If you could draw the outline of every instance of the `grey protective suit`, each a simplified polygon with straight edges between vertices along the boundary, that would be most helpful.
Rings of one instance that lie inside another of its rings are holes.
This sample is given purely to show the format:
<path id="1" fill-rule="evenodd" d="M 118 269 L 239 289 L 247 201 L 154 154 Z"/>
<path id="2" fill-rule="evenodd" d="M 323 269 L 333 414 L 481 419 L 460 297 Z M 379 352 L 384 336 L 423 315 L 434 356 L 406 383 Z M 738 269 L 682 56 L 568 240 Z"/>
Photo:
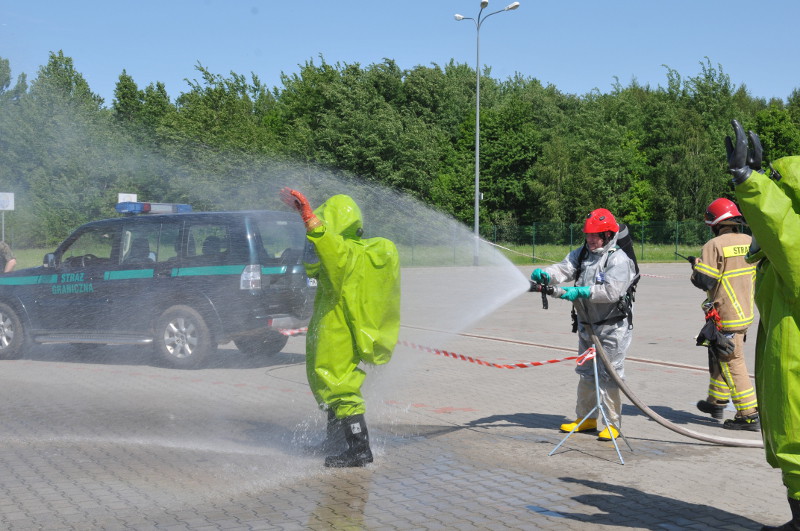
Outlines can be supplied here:
<path id="1" fill-rule="evenodd" d="M 543 269 L 550 274 L 552 285 L 575 281 L 575 286 L 591 286 L 591 295 L 589 299 L 577 299 L 574 303 L 578 307 L 578 333 L 579 337 L 578 354 L 584 353 L 593 343 L 587 327 L 591 325 L 606 354 L 620 378 L 624 378 L 624 360 L 632 339 L 632 330 L 619 302 L 636 276 L 634 262 L 616 245 L 618 233 L 604 247 L 588 253 L 579 269 L 579 258 L 583 247 L 571 251 L 563 261 Z M 580 377 L 577 394 L 576 419 L 585 418 L 596 404 L 593 361 L 575 367 Z M 619 429 L 620 425 L 621 402 L 619 388 L 607 373 L 601 362 L 597 367 L 600 379 L 601 397 L 609 421 Z M 581 319 L 582 314 L 588 318 L 588 323 Z"/>

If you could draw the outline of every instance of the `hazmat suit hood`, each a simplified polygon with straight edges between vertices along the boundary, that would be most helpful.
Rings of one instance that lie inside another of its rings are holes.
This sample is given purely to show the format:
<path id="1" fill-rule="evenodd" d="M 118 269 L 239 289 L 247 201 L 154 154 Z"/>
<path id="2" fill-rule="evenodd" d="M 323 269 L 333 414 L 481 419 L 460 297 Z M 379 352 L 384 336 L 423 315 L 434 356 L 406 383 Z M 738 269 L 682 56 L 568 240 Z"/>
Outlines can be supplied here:
<path id="1" fill-rule="evenodd" d="M 315 215 L 322 220 L 328 230 L 340 235 L 346 239 L 350 239 L 357 240 L 361 239 L 363 220 L 361 210 L 352 198 L 343 194 L 339 194 L 331 197 L 321 205 L 314 211 Z"/>

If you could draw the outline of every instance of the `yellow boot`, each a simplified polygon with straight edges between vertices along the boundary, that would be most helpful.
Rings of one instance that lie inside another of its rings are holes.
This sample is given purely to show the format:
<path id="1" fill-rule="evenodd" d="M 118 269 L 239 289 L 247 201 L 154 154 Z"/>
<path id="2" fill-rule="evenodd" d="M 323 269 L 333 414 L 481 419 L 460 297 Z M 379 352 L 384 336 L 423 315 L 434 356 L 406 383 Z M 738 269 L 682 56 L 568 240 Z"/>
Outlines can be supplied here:
<path id="1" fill-rule="evenodd" d="M 619 431 L 612 425 L 601 431 L 598 435 L 598 440 L 605 441 L 612 441 L 612 435 L 614 439 L 619 438 Z"/>
<path id="2" fill-rule="evenodd" d="M 580 425 L 575 431 L 580 432 L 588 431 L 592 431 L 597 429 L 597 420 L 593 418 L 590 418 L 583 421 Z M 580 419 L 573 422 L 560 425 L 560 431 L 568 433 L 575 429 Z"/>

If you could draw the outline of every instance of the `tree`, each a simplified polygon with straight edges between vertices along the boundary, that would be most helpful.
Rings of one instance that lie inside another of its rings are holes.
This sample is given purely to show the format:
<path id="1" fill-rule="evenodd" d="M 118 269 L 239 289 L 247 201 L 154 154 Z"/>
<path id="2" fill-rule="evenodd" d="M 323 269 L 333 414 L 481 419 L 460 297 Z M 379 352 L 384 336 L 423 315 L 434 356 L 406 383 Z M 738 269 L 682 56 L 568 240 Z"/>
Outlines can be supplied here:
<path id="1" fill-rule="evenodd" d="M 800 89 L 795 88 L 791 93 L 787 100 L 787 104 L 786 108 L 790 115 L 791 119 L 795 126 L 800 127 Z"/>
<path id="2" fill-rule="evenodd" d="M 25 94 L 28 88 L 26 75 L 23 73 L 18 76 L 17 81 L 13 89 L 9 90 L 11 85 L 12 73 L 9 60 L 0 57 L 0 106 L 5 102 L 15 101 Z"/>
<path id="3" fill-rule="evenodd" d="M 764 160 L 775 160 L 781 157 L 800 154 L 800 127 L 793 122 L 790 112 L 786 109 L 780 108 L 775 104 L 768 108 L 758 112 L 755 118 L 755 125 L 754 129 L 758 134 L 764 149 Z"/>
<path id="4" fill-rule="evenodd" d="M 115 87 L 114 96 L 112 107 L 115 117 L 119 122 L 132 123 L 138 121 L 143 105 L 143 94 L 138 88 L 132 77 L 123 70 Z"/>
<path id="5" fill-rule="evenodd" d="M 322 166 L 351 183 L 379 184 L 414 196 L 470 225 L 473 219 L 475 134 L 475 70 L 465 64 L 428 65 L 402 70 L 391 58 L 369 65 L 307 61 L 296 74 L 281 76 L 279 86 L 268 88 L 254 75 L 216 75 L 198 63 L 199 78 L 173 100 L 159 81 L 140 89 L 124 69 L 119 77 L 110 109 L 105 108 L 67 56 L 54 52 L 29 86 L 23 73 L 12 88 L 11 65 L 0 57 L 0 182 L 9 183 L 32 216 L 23 231 L 31 241 L 54 241 L 81 221 L 109 215 L 118 191 L 134 192 L 151 200 L 190 202 L 197 209 L 259 207 L 270 203 L 264 192 L 268 174 L 317 185 L 307 168 Z M 489 68 L 481 72 L 481 222 L 508 226 L 544 221 L 575 223 L 596 206 L 609 207 L 623 222 L 698 219 L 711 199 L 730 193 L 723 143 L 733 117 L 760 134 L 769 158 L 800 153 L 800 91 L 794 90 L 786 101 L 752 98 L 744 85 L 735 86 L 722 69 L 705 58 L 697 75 L 684 76 L 667 67 L 665 87 L 615 84 L 611 92 L 571 96 L 519 74 L 502 81 L 492 78 Z"/>
<path id="6" fill-rule="evenodd" d="M 63 50 L 56 53 L 51 52 L 47 64 L 39 69 L 38 75 L 31 84 L 30 95 L 37 100 L 37 104 L 43 107 L 49 105 L 56 106 L 69 105 L 80 111 L 97 111 L 102 107 L 103 98 L 91 92 L 88 84 L 83 77 L 74 67 L 72 58 L 63 55 Z"/>

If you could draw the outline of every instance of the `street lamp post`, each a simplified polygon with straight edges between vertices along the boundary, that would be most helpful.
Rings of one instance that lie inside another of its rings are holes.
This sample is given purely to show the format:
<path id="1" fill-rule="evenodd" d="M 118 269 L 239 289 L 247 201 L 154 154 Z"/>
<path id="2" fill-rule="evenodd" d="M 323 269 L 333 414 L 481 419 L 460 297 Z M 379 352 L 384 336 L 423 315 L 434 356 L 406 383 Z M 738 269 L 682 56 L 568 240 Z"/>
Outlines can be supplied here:
<path id="1" fill-rule="evenodd" d="M 476 28 L 476 115 L 475 138 L 475 169 L 474 198 L 474 265 L 479 265 L 479 243 L 480 239 L 479 230 L 479 214 L 480 190 L 479 178 L 480 174 L 479 168 L 480 156 L 480 78 L 481 74 L 480 67 L 480 29 L 483 23 L 488 17 L 501 12 L 514 10 L 518 8 L 520 4 L 519 2 L 514 2 L 502 9 L 483 15 L 483 11 L 488 7 L 489 0 L 481 0 L 480 5 L 480 10 L 476 18 L 469 17 L 465 17 L 459 14 L 454 16 L 457 21 L 466 20 L 472 20 Z"/>

